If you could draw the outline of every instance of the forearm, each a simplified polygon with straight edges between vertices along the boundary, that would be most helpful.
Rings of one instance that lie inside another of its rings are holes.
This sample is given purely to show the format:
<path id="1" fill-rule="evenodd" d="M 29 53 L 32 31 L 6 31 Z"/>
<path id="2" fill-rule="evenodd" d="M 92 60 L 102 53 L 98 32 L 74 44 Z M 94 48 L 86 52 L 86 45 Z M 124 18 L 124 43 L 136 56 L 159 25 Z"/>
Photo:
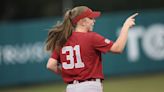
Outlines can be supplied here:
<path id="1" fill-rule="evenodd" d="M 113 45 L 115 45 L 115 49 L 119 52 L 122 52 L 124 50 L 126 42 L 127 42 L 128 34 L 129 27 L 125 25 L 124 25 L 121 30 L 119 36 L 116 41 Z"/>

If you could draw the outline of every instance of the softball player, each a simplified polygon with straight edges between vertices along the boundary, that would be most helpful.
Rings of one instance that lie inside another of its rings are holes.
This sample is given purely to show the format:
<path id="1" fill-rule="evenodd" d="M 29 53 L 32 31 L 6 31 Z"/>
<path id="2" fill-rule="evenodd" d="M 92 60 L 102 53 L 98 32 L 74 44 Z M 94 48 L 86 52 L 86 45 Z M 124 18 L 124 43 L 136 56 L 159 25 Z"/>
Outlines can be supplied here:
<path id="1" fill-rule="evenodd" d="M 85 6 L 80 6 L 67 11 L 64 16 L 62 23 L 58 23 L 55 27 L 50 30 L 48 34 L 48 38 L 46 42 L 46 48 L 48 51 L 52 51 L 52 54 L 48 61 L 47 66 L 48 69 L 56 73 L 61 74 L 64 81 L 64 82 L 68 84 L 66 90 L 66 92 L 103 92 L 102 84 L 102 80 L 104 80 L 104 77 L 102 68 L 102 64 L 101 53 L 105 53 L 109 52 L 120 53 L 122 52 L 125 46 L 125 44 L 127 40 L 128 32 L 129 28 L 135 25 L 135 21 L 134 17 L 139 14 L 137 13 L 129 17 L 125 22 L 122 28 L 119 36 L 115 42 L 112 41 L 102 36 L 95 32 L 92 32 L 95 21 L 95 17 L 96 18 L 100 16 L 100 12 L 96 11 L 93 11 L 89 8 Z M 58 65 L 61 64 L 61 67 Z"/>

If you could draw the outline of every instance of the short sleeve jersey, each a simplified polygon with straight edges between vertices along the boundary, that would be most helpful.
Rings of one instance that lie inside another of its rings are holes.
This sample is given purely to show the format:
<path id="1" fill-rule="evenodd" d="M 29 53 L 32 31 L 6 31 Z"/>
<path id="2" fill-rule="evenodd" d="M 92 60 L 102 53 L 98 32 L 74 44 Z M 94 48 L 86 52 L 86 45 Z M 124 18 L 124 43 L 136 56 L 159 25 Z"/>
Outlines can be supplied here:
<path id="1" fill-rule="evenodd" d="M 61 62 L 62 68 L 62 76 L 65 83 L 68 83 L 74 80 L 85 80 L 91 78 L 97 78 L 104 79 L 104 77 L 102 67 L 102 62 L 101 53 L 105 53 L 108 52 L 113 44 L 113 41 L 108 40 L 110 39 L 105 38 L 97 33 L 95 32 L 89 32 L 85 33 L 79 32 L 73 32 L 69 39 L 67 41 L 65 45 L 61 49 L 59 54 L 56 53 L 56 51 L 53 51 L 51 58 L 57 59 L 60 64 Z"/>

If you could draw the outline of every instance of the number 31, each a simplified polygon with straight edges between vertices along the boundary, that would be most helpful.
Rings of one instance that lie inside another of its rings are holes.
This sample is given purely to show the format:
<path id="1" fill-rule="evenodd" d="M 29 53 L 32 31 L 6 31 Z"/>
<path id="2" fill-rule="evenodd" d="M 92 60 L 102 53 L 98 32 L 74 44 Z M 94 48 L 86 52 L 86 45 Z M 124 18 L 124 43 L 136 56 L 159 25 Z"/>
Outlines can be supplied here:
<path id="1" fill-rule="evenodd" d="M 66 55 L 66 60 L 69 60 L 70 61 L 69 65 L 67 62 L 63 62 L 62 65 L 63 68 L 66 69 L 73 69 L 75 67 L 76 68 L 80 68 L 84 67 L 84 63 L 82 62 L 80 52 L 80 46 L 78 45 L 73 46 L 75 47 L 70 46 L 66 46 L 62 48 L 62 54 L 66 54 L 66 52 L 69 52 L 69 55 Z M 77 64 L 76 62 L 75 64 L 74 57 L 75 55 L 76 57 Z M 75 50 L 75 54 L 74 56 L 74 52 Z"/>

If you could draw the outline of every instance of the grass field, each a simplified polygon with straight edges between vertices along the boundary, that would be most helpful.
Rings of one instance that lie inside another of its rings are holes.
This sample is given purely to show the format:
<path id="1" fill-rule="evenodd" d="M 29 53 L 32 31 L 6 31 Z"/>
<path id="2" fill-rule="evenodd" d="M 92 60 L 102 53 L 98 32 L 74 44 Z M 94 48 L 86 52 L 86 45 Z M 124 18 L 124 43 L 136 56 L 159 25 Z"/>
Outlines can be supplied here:
<path id="1" fill-rule="evenodd" d="M 133 76 L 115 77 L 111 77 L 110 80 L 106 80 L 103 82 L 104 88 L 104 92 L 164 92 L 164 74 L 156 74 L 152 75 L 147 75 Z M 48 84 L 30 85 L 24 86 L 10 87 L 0 88 L 0 92 L 64 92 L 66 85 L 62 83 L 57 83 L 59 84 L 54 83 L 50 83 Z"/>

